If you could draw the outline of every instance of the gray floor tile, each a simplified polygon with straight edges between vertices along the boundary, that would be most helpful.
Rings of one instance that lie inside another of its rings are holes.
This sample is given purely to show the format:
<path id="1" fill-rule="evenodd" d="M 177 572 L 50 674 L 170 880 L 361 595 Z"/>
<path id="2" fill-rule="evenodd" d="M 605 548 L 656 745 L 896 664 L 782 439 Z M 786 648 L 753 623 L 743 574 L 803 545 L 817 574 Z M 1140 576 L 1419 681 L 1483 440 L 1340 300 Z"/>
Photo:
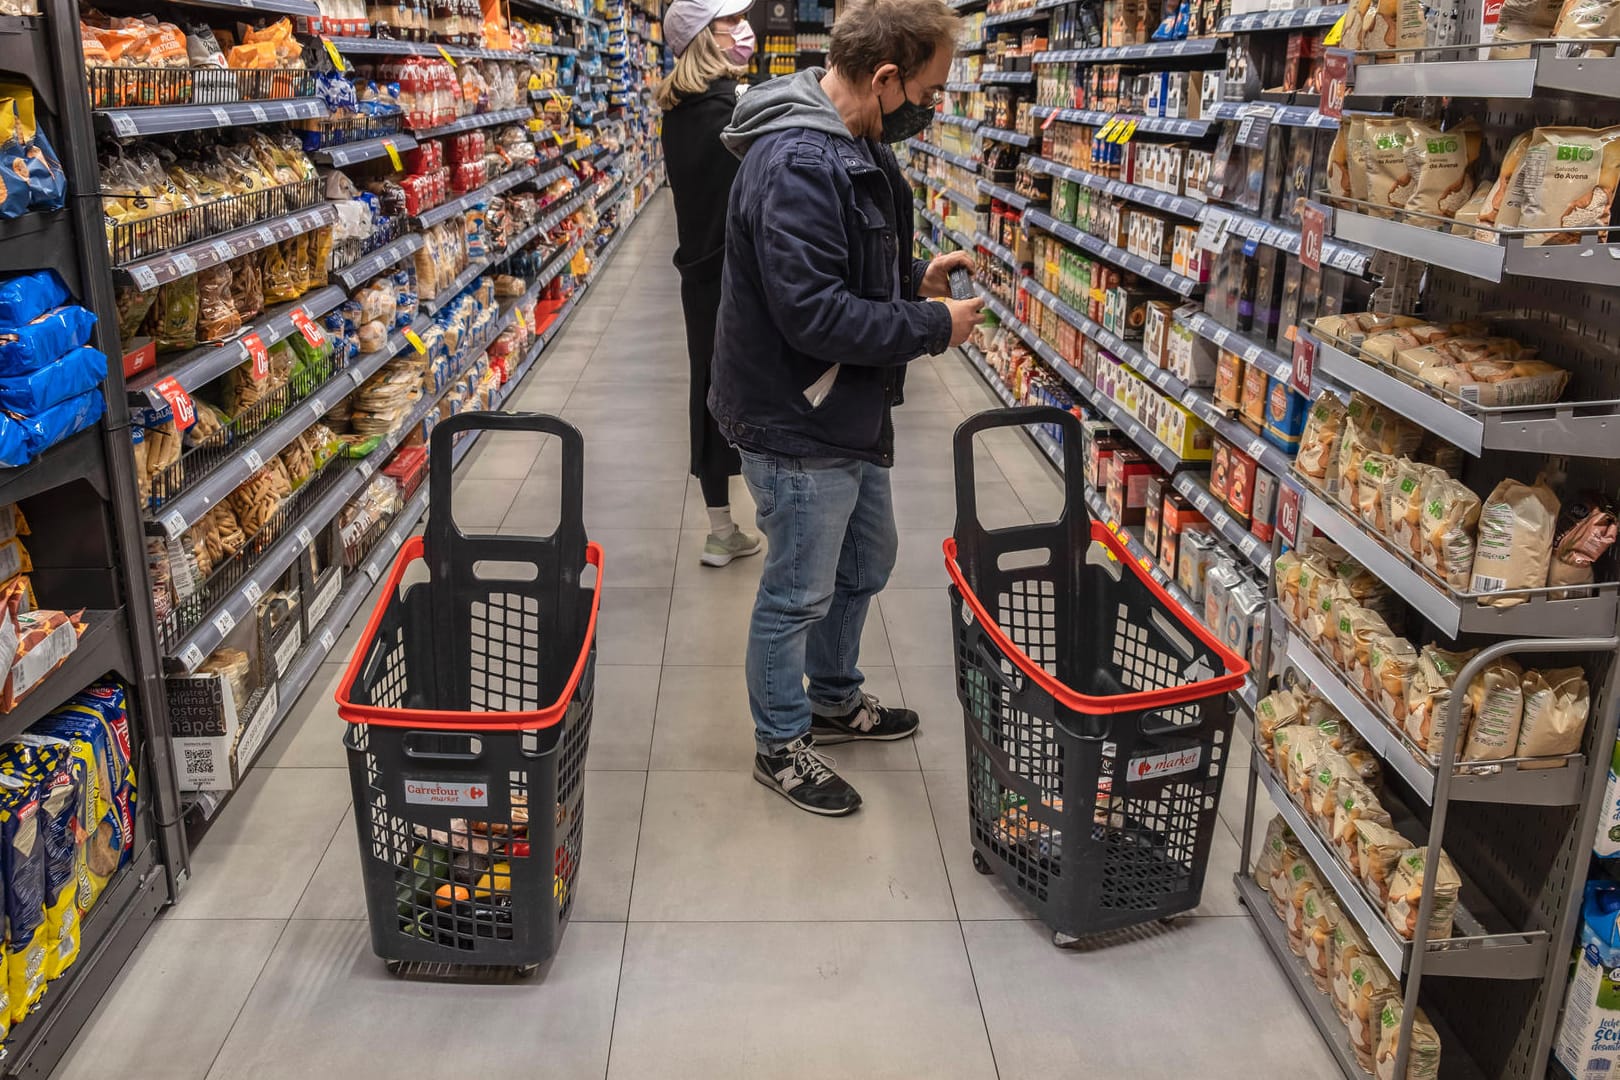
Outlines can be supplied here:
<path id="1" fill-rule="evenodd" d="M 751 770 L 755 745 L 743 667 L 666 667 L 660 683 L 651 762 L 654 770 Z M 829 748 L 841 769 L 882 770 L 916 770 L 920 767 L 910 739 L 896 742 L 843 743 Z M 891 705 L 903 704 L 899 683 L 892 668 L 865 668 L 866 689 Z"/>
<path id="2" fill-rule="evenodd" d="M 661 670 L 657 665 L 625 666 L 598 663 L 595 678 L 595 697 L 587 764 L 588 769 L 646 771 L 648 763 Z"/>
<path id="3" fill-rule="evenodd" d="M 605 1074 L 624 932 L 621 925 L 578 923 L 569 926 L 555 960 L 545 974 L 503 985 L 447 985 L 403 980 L 389 975 L 373 952 L 366 922 L 351 921 L 293 921 L 277 946 L 209 1075 L 209 1080 L 262 1080 L 266 1077 L 403 1077 L 473 1062 L 485 1076 L 530 1076 L 585 1077 Z"/>
<path id="4" fill-rule="evenodd" d="M 281 727 L 255 763 L 253 767 L 316 767 L 347 768 L 347 754 L 342 741 L 347 724 L 338 717 L 335 694 L 346 671 L 346 664 L 329 663 L 321 665 L 307 688 L 282 721 Z"/>
<path id="5" fill-rule="evenodd" d="M 647 776 L 646 772 L 595 771 L 587 771 L 584 792 L 584 838 L 571 920 L 575 922 L 624 922 L 628 915 Z"/>
<path id="6" fill-rule="evenodd" d="M 153 926 L 53 1073 L 56 1080 L 96 1077 L 118 1077 L 122 1080 L 203 1080 L 283 930 L 284 921 L 243 919 L 185 920 L 165 918 Z"/>
<path id="7" fill-rule="evenodd" d="M 899 543 L 897 561 L 888 583 L 889 589 L 912 588 L 937 588 L 943 591 L 950 583 L 945 569 L 942 544 L 950 533 L 950 529 L 910 528 L 898 528 Z"/>
<path id="8" fill-rule="evenodd" d="M 741 663 L 746 654 L 750 617 L 755 597 L 756 589 L 677 588 L 670 611 L 668 639 L 665 646 L 664 661 L 666 665 L 693 666 L 728 666 Z M 877 667 L 893 666 L 889 646 L 877 605 L 872 605 L 863 631 L 860 658 L 861 664 Z"/>
<path id="9" fill-rule="evenodd" d="M 650 773 L 631 911 L 631 921 L 862 920 L 924 920 L 954 918 L 949 889 L 920 772 L 843 771 L 864 798 L 863 808 L 847 818 L 827 819 L 805 813 L 756 782 L 749 771 Z"/>
<path id="10" fill-rule="evenodd" d="M 758 554 L 735 559 L 725 567 L 714 567 L 701 564 L 701 556 L 709 533 L 706 527 L 682 529 L 674 570 L 676 587 L 714 589 L 754 593 L 757 588 L 766 549 L 763 538 L 751 521 L 743 523 L 739 526 L 762 540 Z"/>
<path id="11" fill-rule="evenodd" d="M 350 789 L 347 769 L 284 768 L 252 770 L 205 838 L 192 853 L 191 879 L 170 917 L 188 919 L 239 918 L 286 918 L 290 916 L 338 826 L 349 814 Z"/>
<path id="12" fill-rule="evenodd" d="M 910 667 L 951 664 L 954 660 L 950 601 L 946 589 L 890 589 L 885 590 L 878 598 L 893 655 L 899 665 Z"/>
<path id="13" fill-rule="evenodd" d="M 908 666 L 897 669 L 907 706 L 919 712 L 921 724 L 916 744 L 919 757 L 925 770 L 942 770 L 965 776 L 962 709 L 956 694 L 954 667 Z"/>
<path id="14" fill-rule="evenodd" d="M 895 485 L 893 500 L 897 523 L 902 528 L 931 529 L 940 533 L 941 537 L 948 535 L 955 522 L 957 511 L 955 484 L 944 482 L 915 483 L 904 481 Z M 981 524 L 988 528 L 998 528 L 1011 525 L 1028 524 L 1032 519 L 1027 509 L 1010 486 L 1003 480 L 995 479 L 978 485 L 977 512 Z"/>
<path id="15" fill-rule="evenodd" d="M 341 822 L 333 834 L 292 915 L 294 920 L 327 919 L 367 919 L 358 833 L 352 819 Z"/>
<path id="16" fill-rule="evenodd" d="M 451 499 L 454 521 L 466 532 L 498 527 L 506 517 L 516 498 L 523 483 L 522 478 L 495 478 L 469 475 L 453 484 Z"/>
<path id="17" fill-rule="evenodd" d="M 924 774 L 931 808 L 948 872 L 957 914 L 963 920 L 1029 919 L 1035 917 L 1020 897 L 998 878 L 979 874 L 973 864 L 968 809 L 968 795 L 965 776 L 961 770 L 928 772 Z"/>
<path id="18" fill-rule="evenodd" d="M 628 529 L 596 527 L 588 531 L 589 538 L 603 546 L 606 580 L 613 587 L 650 588 L 668 588 L 674 583 L 677 548 L 680 536 L 677 529 Z"/>
<path id="19" fill-rule="evenodd" d="M 462 475 L 482 479 L 507 480 L 521 480 L 526 477 L 545 444 L 544 436 L 489 431 L 482 435 L 461 469 Z M 534 405 L 521 405 L 521 389 L 518 408 L 533 410 Z"/>
<path id="20" fill-rule="evenodd" d="M 953 923 L 854 923 L 808 924 L 632 924 L 628 936 L 609 1076 L 626 1080 L 726 1080 L 769 1077 L 775 1080 L 836 1076 L 880 1080 L 992 1080 L 996 1075 L 957 926 Z"/>
<path id="21" fill-rule="evenodd" d="M 639 666 L 659 663 L 665 647 L 665 629 L 669 619 L 671 589 L 615 588 L 610 585 L 604 589 L 598 621 L 598 662 L 602 664 Z M 612 563 L 606 563 L 606 573 L 612 575 Z"/>
<path id="22" fill-rule="evenodd" d="M 1255 1076 L 1323 1080 L 1341 1075 L 1309 1020 L 1246 919 L 1188 919 L 1172 927 L 1118 935 L 1108 946 L 1080 952 L 1055 949 L 1043 925 L 1023 922 L 967 922 L 963 928 L 1002 1080 L 1045 1080 L 1052 1077 L 1130 1077 L 1134 1080 L 1250 1080 Z"/>

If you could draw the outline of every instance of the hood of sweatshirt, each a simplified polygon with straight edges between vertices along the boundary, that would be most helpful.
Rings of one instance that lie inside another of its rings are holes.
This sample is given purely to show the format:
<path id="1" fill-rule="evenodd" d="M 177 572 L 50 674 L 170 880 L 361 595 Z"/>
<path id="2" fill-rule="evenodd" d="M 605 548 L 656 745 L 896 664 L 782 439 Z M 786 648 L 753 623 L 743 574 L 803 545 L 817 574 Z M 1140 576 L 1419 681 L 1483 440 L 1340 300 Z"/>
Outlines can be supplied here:
<path id="1" fill-rule="evenodd" d="M 743 157 L 752 142 L 769 133 L 792 129 L 816 130 L 848 139 L 852 137 L 840 113 L 819 84 L 826 71 L 821 68 L 809 68 L 792 76 L 777 78 L 752 88 L 738 99 L 731 123 L 721 134 L 721 142 L 738 158 Z"/>

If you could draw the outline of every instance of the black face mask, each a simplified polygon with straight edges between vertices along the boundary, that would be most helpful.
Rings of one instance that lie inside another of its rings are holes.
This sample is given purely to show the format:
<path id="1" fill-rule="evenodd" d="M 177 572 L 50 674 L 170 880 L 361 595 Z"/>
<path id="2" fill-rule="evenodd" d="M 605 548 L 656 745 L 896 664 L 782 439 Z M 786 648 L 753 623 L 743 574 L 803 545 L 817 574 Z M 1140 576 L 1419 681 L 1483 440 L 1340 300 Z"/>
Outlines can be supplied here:
<path id="1" fill-rule="evenodd" d="M 915 104 L 909 98 L 902 83 L 902 102 L 895 109 L 883 113 L 880 137 L 882 142 L 890 144 L 900 143 L 920 133 L 931 125 L 936 115 L 933 106 Z"/>

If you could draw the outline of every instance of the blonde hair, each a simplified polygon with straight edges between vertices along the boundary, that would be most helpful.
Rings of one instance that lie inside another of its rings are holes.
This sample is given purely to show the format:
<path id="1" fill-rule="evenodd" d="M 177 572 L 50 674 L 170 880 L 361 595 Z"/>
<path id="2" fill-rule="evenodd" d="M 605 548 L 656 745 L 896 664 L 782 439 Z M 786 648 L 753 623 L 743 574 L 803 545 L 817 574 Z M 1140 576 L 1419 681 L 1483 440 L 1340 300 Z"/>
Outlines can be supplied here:
<path id="1" fill-rule="evenodd" d="M 656 103 L 660 109 L 668 111 L 686 99 L 704 93 L 712 83 L 722 78 L 741 78 L 746 72 L 746 68 L 732 63 L 723 53 L 714 37 L 712 26 L 705 25 L 697 34 L 676 62 L 672 72 L 659 83 L 656 93 Z"/>

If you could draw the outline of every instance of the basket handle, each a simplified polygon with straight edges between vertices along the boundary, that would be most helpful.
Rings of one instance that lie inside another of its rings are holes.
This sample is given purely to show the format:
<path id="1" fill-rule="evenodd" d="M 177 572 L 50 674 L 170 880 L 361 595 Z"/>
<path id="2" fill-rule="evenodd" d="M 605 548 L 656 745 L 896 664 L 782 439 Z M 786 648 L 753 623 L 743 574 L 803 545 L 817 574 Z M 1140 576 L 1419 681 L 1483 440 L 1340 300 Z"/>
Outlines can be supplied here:
<path id="1" fill-rule="evenodd" d="M 1024 406 L 985 410 L 960 423 L 953 437 L 957 513 L 954 526 L 958 561 L 968 581 L 977 587 L 980 568 L 1008 553 L 1043 548 L 1049 550 L 1054 559 L 1084 552 L 1090 533 L 1090 519 L 1084 502 L 1073 497 L 1084 468 L 1080 422 L 1073 414 L 1053 406 Z M 973 438 L 984 431 L 1034 424 L 1055 424 L 1063 429 L 1065 493 L 1064 506 L 1055 521 L 987 530 L 980 522 L 977 511 Z"/>
<path id="2" fill-rule="evenodd" d="M 473 431 L 540 433 L 557 437 L 561 443 L 561 507 L 558 530 L 553 536 L 564 547 L 578 547 L 564 565 L 577 565 L 583 561 L 585 538 L 582 509 L 584 439 L 576 427 L 556 417 L 532 412 L 470 411 L 458 413 L 439 422 L 431 434 L 429 521 L 427 531 L 430 558 L 434 558 L 435 540 L 453 541 L 465 537 L 455 525 L 452 510 L 452 443 L 457 434 Z"/>

